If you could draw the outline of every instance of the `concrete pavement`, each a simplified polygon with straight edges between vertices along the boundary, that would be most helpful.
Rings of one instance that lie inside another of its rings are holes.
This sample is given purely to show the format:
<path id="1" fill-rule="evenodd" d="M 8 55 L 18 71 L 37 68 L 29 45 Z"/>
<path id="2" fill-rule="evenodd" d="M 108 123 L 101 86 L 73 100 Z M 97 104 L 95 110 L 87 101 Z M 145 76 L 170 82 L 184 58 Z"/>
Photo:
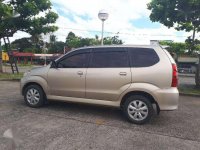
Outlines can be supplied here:
<path id="1" fill-rule="evenodd" d="M 24 102 L 22 97 L 19 92 L 19 82 L 0 81 L 0 149 L 10 149 L 14 147 L 17 149 L 46 149 L 50 150 L 57 149 L 105 149 L 168 149 L 199 149 L 200 147 L 200 98 L 180 96 L 180 102 L 179 109 L 175 111 L 169 111 L 161 112 L 159 116 L 154 116 L 150 123 L 145 125 L 140 126 L 129 123 L 123 116 L 120 110 L 114 108 L 104 107 L 100 107 L 88 105 L 59 102 L 52 102 L 48 105 L 39 109 L 35 109 L 27 107 Z M 12 140 L 2 136 L 8 129 L 12 130 L 15 142 L 13 146 Z"/>

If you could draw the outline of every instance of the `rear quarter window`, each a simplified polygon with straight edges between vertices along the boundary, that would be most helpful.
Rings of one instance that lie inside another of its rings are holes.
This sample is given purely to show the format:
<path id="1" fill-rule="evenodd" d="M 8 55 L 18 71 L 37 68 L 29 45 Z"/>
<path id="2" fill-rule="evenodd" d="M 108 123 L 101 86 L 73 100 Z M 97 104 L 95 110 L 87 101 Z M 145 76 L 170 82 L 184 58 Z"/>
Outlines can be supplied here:
<path id="1" fill-rule="evenodd" d="M 131 67 L 147 67 L 152 66 L 158 63 L 160 59 L 159 58 L 157 54 L 154 49 L 148 48 L 129 48 L 129 51 L 131 59 Z"/>

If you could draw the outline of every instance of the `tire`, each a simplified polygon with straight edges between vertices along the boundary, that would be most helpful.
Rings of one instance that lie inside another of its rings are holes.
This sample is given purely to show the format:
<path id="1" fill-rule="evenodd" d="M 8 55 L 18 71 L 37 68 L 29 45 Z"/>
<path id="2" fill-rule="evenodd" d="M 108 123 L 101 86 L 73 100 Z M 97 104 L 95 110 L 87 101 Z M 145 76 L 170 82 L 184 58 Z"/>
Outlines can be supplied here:
<path id="1" fill-rule="evenodd" d="M 36 85 L 32 85 L 28 86 L 25 90 L 24 95 L 24 99 L 26 103 L 29 107 L 37 108 L 43 106 L 45 102 L 45 95 L 42 88 L 40 86 Z"/>
<path id="2" fill-rule="evenodd" d="M 152 105 L 150 101 L 147 97 L 140 95 L 132 95 L 126 99 L 123 107 L 123 111 L 127 119 L 131 122 L 135 124 L 143 124 L 148 122 L 151 118 L 154 110 Z"/>

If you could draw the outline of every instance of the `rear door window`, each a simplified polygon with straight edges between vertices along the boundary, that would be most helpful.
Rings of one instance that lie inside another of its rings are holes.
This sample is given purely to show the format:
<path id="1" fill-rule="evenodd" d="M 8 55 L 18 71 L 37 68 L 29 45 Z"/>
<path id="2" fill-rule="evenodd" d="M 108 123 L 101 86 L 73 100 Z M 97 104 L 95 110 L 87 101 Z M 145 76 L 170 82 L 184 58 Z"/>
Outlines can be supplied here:
<path id="1" fill-rule="evenodd" d="M 90 63 L 90 67 L 93 68 L 118 68 L 129 67 L 129 61 L 127 51 L 123 50 L 115 50 L 115 48 L 99 48 L 98 50 L 94 50 L 91 62 Z"/>
<path id="2" fill-rule="evenodd" d="M 128 48 L 129 50 L 130 55 L 131 59 L 131 67 L 147 67 L 152 66 L 159 62 L 160 59 L 159 58 L 157 54 L 154 49 L 148 48 Z"/>

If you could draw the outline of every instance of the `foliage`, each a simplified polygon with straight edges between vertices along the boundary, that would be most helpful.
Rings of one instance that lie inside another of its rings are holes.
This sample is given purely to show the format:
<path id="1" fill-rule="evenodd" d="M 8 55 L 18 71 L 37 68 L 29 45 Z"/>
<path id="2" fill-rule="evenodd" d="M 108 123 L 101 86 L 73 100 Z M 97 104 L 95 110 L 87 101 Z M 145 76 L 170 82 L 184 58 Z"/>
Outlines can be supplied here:
<path id="1" fill-rule="evenodd" d="M 118 39 L 119 37 L 120 36 L 115 36 L 113 37 L 108 37 L 104 38 L 104 44 L 106 45 L 110 45 L 114 44 L 119 45 L 123 44 L 122 40 Z"/>
<path id="2" fill-rule="evenodd" d="M 55 43 L 48 48 L 48 53 L 63 53 L 64 49 L 64 47 L 66 44 L 64 42 L 60 41 L 56 41 Z"/>
<path id="3" fill-rule="evenodd" d="M 61 41 L 57 41 L 56 39 L 57 39 L 55 35 L 51 35 L 50 38 L 50 43 L 46 43 L 48 49 L 48 53 L 63 53 L 64 47 L 66 46 L 69 48 L 75 48 L 93 45 L 100 45 L 101 42 L 96 34 L 95 38 L 84 38 L 77 36 L 72 32 L 69 32 L 69 33 L 66 39 L 66 43 Z M 42 45 L 44 45 L 44 43 L 42 40 L 40 35 L 36 36 L 32 36 L 31 38 L 24 38 L 16 40 L 13 42 L 12 43 L 12 47 L 13 49 L 17 49 L 21 52 L 27 52 L 38 53 L 42 53 Z M 113 36 L 115 37 L 105 37 L 104 39 L 104 43 L 105 45 L 118 44 L 123 44 L 122 40 L 120 40 L 118 36 Z"/>
<path id="4" fill-rule="evenodd" d="M 53 44 L 56 42 L 56 36 L 54 35 L 50 35 L 50 43 Z"/>
<path id="5" fill-rule="evenodd" d="M 22 39 L 18 39 L 12 42 L 12 48 L 15 49 L 19 50 L 19 52 L 21 52 L 25 50 L 23 49 L 29 48 L 33 47 L 32 46 L 31 40 L 28 38 L 20 38 Z"/>
<path id="6" fill-rule="evenodd" d="M 80 47 L 80 43 L 81 39 L 80 41 L 81 37 L 77 37 L 73 32 L 69 32 L 69 33 L 66 39 L 66 46 L 70 48 L 75 48 Z"/>
<path id="7" fill-rule="evenodd" d="M 0 42 L 2 40 L 1 39 L 7 37 L 11 37 L 18 31 L 23 31 L 29 33 L 33 38 L 37 37 L 42 33 L 46 34 L 47 33 L 56 31 L 58 28 L 52 24 L 56 22 L 58 15 L 55 13 L 51 11 L 51 4 L 50 0 L 0 0 Z M 41 49 L 37 49 L 39 41 L 36 41 L 34 47 L 37 51 Z M 0 59 L 0 72 L 2 72 L 2 62 Z M 6 48 L 8 49 L 9 48 L 6 44 Z M 1 42 L 0 45 L 1 47 Z"/>
<path id="8" fill-rule="evenodd" d="M 12 7 L 8 5 L 7 6 L 4 2 L 3 4 L 3 0 L 0 0 L 0 19 L 1 21 L 6 18 L 10 17 L 12 14 Z"/>
<path id="9" fill-rule="evenodd" d="M 76 36 L 73 32 L 69 32 L 69 33 L 66 39 L 66 46 L 68 46 L 70 48 L 74 48 L 87 46 L 96 45 L 100 45 L 101 42 L 96 34 L 95 38 L 84 38 Z M 123 44 L 122 40 L 120 40 L 118 36 L 113 36 L 115 37 L 105 37 L 104 40 L 104 44 L 106 45 L 110 45 L 114 44 L 118 45 Z"/>
<path id="10" fill-rule="evenodd" d="M 168 27 L 173 27 L 177 25 L 176 29 L 181 30 L 191 31 L 194 27 L 198 30 L 196 31 L 200 31 L 200 19 L 199 21 L 200 15 L 200 1 L 198 0 L 153 0 L 147 5 L 149 10 L 151 10 L 150 18 L 153 22 L 157 22 L 156 21 L 161 23 Z"/>
<path id="11" fill-rule="evenodd" d="M 178 31 L 180 30 L 184 30 L 187 32 L 193 31 L 193 34 L 190 42 L 186 41 L 189 45 L 189 53 L 191 53 L 196 49 L 195 44 L 195 33 L 200 31 L 200 0 L 152 0 L 147 6 L 150 11 L 151 9 L 150 19 L 154 22 L 159 22 L 170 28 L 171 27 L 175 27 Z"/>
<path id="12" fill-rule="evenodd" d="M 200 41 L 197 39 L 193 40 L 189 37 L 185 40 L 186 46 L 186 48 L 189 50 L 188 53 L 191 54 L 194 52 L 200 51 Z"/>
<path id="13" fill-rule="evenodd" d="M 186 51 L 186 44 L 185 43 L 171 42 L 162 41 L 158 43 L 161 45 L 165 45 L 170 46 L 166 49 L 171 53 L 176 53 L 179 57 L 180 54 L 184 54 Z"/>
<path id="14" fill-rule="evenodd" d="M 58 16 L 57 14 L 51 11 L 51 4 L 50 0 L 11 0 L 9 1 L 5 0 L 1 0 L 0 7 L 0 39 L 4 37 L 12 37 L 15 32 L 19 31 L 23 31 L 28 33 L 32 35 L 32 36 L 36 35 L 40 35 L 42 33 L 47 34 L 45 33 L 52 32 L 58 29 L 57 28 L 57 27 L 53 25 L 49 25 L 49 24 L 53 24 L 57 20 Z"/>
<path id="15" fill-rule="evenodd" d="M 12 42 L 11 45 L 12 49 L 16 49 L 20 51 L 18 52 L 28 52 L 37 53 L 41 53 L 42 51 L 42 47 L 40 46 L 44 43 L 43 42 L 42 40 L 37 41 L 39 40 L 36 38 L 30 37 L 32 38 L 26 38 L 18 39 Z"/>

